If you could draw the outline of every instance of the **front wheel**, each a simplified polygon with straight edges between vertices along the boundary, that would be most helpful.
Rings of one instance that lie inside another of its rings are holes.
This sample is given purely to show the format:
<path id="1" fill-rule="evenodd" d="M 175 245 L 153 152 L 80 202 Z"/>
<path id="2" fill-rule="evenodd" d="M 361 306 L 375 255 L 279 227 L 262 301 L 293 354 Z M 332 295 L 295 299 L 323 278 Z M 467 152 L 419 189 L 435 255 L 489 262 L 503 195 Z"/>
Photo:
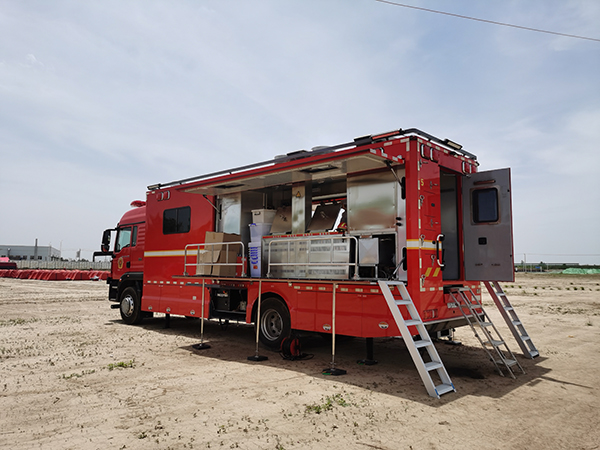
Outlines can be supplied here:
<path id="1" fill-rule="evenodd" d="M 128 287 L 121 292 L 120 303 L 120 311 L 122 319 L 126 324 L 139 324 L 143 317 L 143 313 L 141 310 L 141 301 L 137 290 L 133 287 Z"/>
<path id="2" fill-rule="evenodd" d="M 269 298 L 262 301 L 261 308 L 261 315 L 259 319 L 259 332 L 260 340 L 264 345 L 273 350 L 279 350 L 283 340 L 291 335 L 291 323 L 290 314 L 288 309 L 284 302 L 276 298 Z"/>

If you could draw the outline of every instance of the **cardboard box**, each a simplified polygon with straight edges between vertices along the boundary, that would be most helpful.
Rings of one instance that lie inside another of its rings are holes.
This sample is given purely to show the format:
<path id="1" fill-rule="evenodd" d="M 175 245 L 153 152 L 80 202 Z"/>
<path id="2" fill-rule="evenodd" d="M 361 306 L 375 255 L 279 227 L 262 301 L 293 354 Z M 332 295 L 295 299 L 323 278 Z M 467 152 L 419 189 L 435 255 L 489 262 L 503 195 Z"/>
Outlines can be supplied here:
<path id="1" fill-rule="evenodd" d="M 225 245 L 226 244 L 219 245 L 220 243 L 235 242 L 241 241 L 241 236 L 236 234 L 213 232 L 206 232 L 205 239 L 205 244 L 216 244 L 204 246 L 208 257 L 212 259 L 212 263 L 223 264 L 228 265 L 212 265 L 211 274 L 217 276 L 236 276 L 238 256 L 241 252 L 241 244 Z"/>
<path id="2" fill-rule="evenodd" d="M 212 268 L 212 256 L 210 252 L 204 249 L 200 249 L 197 254 L 196 275 L 210 275 Z"/>

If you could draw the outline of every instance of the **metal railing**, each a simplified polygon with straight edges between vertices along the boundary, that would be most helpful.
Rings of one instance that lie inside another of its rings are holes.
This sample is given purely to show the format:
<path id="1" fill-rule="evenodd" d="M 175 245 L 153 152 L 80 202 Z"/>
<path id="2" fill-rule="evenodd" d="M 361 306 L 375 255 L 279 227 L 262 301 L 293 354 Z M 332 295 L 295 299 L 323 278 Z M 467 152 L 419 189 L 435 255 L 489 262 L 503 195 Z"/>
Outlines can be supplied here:
<path id="1" fill-rule="evenodd" d="M 353 236 L 343 235 L 319 235 L 317 236 L 308 236 L 300 238 L 274 239 L 270 239 L 267 248 L 267 277 L 272 277 L 272 268 L 280 267 L 282 268 L 294 268 L 294 270 L 300 270 L 304 269 L 308 273 L 311 268 L 323 268 L 347 270 L 349 278 L 350 268 L 354 268 L 353 278 L 358 279 L 358 251 L 357 238 Z M 281 252 L 287 254 L 286 261 L 273 262 L 272 251 L 272 245 L 287 244 L 285 251 Z M 350 243 L 348 241 L 354 241 L 354 262 L 350 262 L 351 245 L 347 250 L 338 244 L 345 244 Z M 296 248 L 292 250 L 292 245 L 297 247 L 303 244 L 307 247 L 304 252 L 299 252 Z M 347 256 L 348 261 L 335 261 L 342 255 Z M 319 241 L 323 241 L 321 246 L 315 246 Z M 312 278 L 306 275 L 299 278 Z M 321 278 L 331 278 L 326 275 Z M 289 257 L 294 254 L 293 260 Z M 336 243 L 339 245 L 336 250 Z M 307 261 L 303 261 L 304 257 Z"/>
<path id="2" fill-rule="evenodd" d="M 240 241 L 234 242 L 223 242 L 190 244 L 186 245 L 184 252 L 184 275 L 187 276 L 236 276 L 237 272 L 237 267 L 241 266 L 240 272 L 242 277 L 246 277 L 246 261 L 244 244 Z M 231 246 L 239 246 L 234 252 L 230 251 Z M 241 253 L 241 258 L 238 262 L 238 257 Z M 237 251 L 240 247 L 242 251 Z M 234 261 L 229 260 L 234 257 Z"/>

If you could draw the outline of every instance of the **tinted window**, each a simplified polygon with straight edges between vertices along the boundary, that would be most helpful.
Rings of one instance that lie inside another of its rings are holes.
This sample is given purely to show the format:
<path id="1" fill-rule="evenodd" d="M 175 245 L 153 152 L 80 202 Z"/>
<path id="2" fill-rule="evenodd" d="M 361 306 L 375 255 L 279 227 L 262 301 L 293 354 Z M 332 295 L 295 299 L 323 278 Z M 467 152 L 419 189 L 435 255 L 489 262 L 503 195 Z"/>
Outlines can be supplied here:
<path id="1" fill-rule="evenodd" d="M 191 209 L 188 205 L 188 207 L 177 208 L 165 210 L 163 214 L 163 234 L 186 233 L 190 231 L 190 223 Z"/>
<path id="2" fill-rule="evenodd" d="M 472 193 L 473 219 L 474 223 L 481 223 L 496 222 L 499 220 L 498 197 L 498 192 L 496 188 L 491 188 L 485 189 L 474 190 Z"/>

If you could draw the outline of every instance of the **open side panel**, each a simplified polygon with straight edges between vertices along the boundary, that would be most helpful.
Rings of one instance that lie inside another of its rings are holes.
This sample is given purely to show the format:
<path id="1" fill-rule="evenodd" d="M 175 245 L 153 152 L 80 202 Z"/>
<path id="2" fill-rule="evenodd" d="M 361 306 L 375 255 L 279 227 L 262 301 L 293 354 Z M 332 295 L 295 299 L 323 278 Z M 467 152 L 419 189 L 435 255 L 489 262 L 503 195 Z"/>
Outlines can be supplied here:
<path id="1" fill-rule="evenodd" d="M 462 191 L 463 197 L 463 222 L 465 279 L 476 281 L 514 281 L 514 273 L 510 168 L 475 173 L 464 179 Z"/>

